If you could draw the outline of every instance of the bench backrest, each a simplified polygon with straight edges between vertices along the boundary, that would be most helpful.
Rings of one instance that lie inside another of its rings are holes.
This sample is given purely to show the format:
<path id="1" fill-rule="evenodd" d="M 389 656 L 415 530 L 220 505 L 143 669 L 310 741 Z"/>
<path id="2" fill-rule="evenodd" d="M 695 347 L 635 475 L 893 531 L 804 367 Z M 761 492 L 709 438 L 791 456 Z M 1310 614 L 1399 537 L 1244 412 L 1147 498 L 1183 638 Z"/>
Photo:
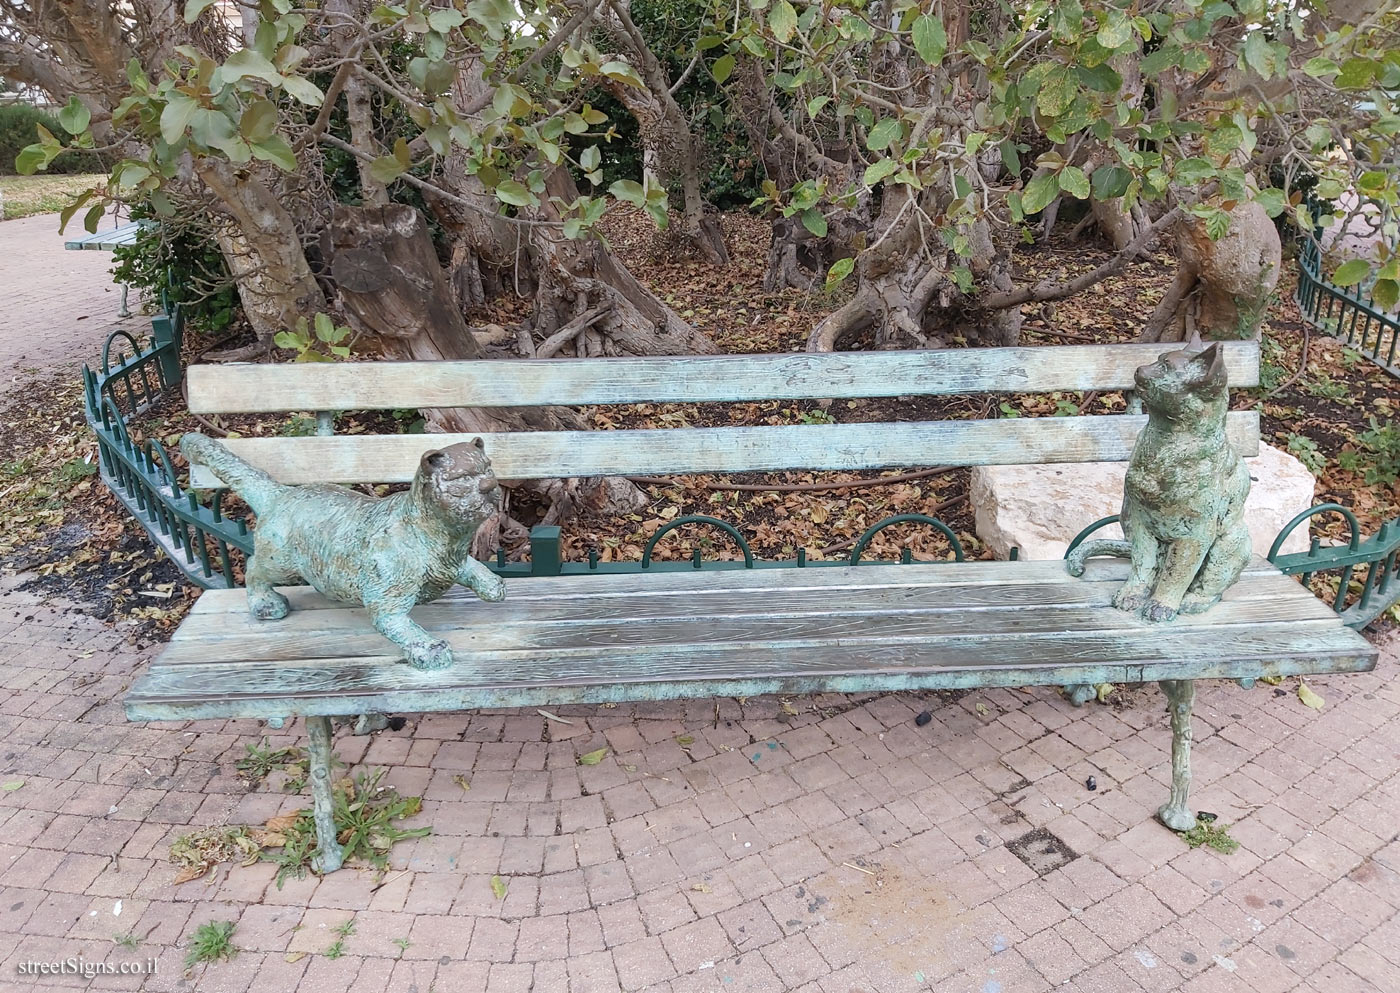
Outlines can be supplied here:
<path id="1" fill-rule="evenodd" d="M 1132 389 L 1134 371 L 1175 345 L 1126 344 L 885 352 L 641 358 L 192 366 L 188 371 L 189 409 L 201 414 L 367 410 L 427 407 L 486 407 L 859 398 Z M 1066 417 L 599 431 L 527 432 L 482 435 L 495 471 L 503 480 L 599 475 L 643 475 L 808 469 L 861 470 L 903 466 L 1027 464 L 1126 460 L 1145 419 L 1143 415 L 1119 414 Z M 403 482 L 411 478 L 423 453 L 475 435 L 356 435 L 230 439 L 229 448 L 284 482 Z M 1259 353 L 1256 341 L 1227 343 L 1225 351 L 1229 382 L 1234 387 L 1257 386 Z M 1231 412 L 1226 428 L 1232 443 L 1243 455 L 1256 455 L 1260 436 L 1257 412 Z M 192 484 L 202 489 L 221 485 L 209 471 L 196 466 Z"/>

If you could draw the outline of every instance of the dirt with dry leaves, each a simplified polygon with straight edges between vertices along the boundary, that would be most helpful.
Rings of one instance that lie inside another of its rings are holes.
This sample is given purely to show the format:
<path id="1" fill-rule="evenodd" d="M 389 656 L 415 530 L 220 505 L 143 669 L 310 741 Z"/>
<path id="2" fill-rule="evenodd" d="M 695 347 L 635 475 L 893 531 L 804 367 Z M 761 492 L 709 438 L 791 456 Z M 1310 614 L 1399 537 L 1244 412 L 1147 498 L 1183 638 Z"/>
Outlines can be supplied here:
<path id="1" fill-rule="evenodd" d="M 9 397 L 0 437 L 0 508 L 8 524 L 0 545 L 0 566 L 9 571 L 34 570 L 31 583 L 92 605 L 94 614 L 114 615 L 140 637 L 157 637 L 177 624 L 195 594 L 95 478 L 95 446 L 82 424 L 80 385 L 62 378 L 30 382 Z M 935 514 L 956 532 L 969 558 L 988 554 L 973 532 L 966 470 L 913 469 L 880 474 L 796 472 L 660 479 L 644 484 L 652 502 L 638 515 L 576 518 L 563 528 L 566 557 L 581 561 L 593 548 L 602 561 L 637 561 L 650 534 L 679 515 L 706 514 L 735 524 L 762 558 L 792 559 L 803 548 L 810 559 L 844 558 L 862 531 L 888 515 L 912 511 Z M 1263 324 L 1263 386 L 1236 394 L 1237 408 L 1262 403 L 1265 438 L 1301 458 L 1319 478 L 1315 497 L 1349 506 L 1368 533 L 1400 512 L 1400 430 L 1387 430 L 1400 400 L 1400 383 L 1338 342 L 1307 330 L 1291 300 L 1291 265 Z M 842 300 L 819 287 L 770 293 L 761 288 L 768 238 L 766 223 L 748 215 L 726 216 L 732 263 L 719 268 L 678 253 L 669 238 L 637 215 L 610 221 L 608 237 L 634 272 L 727 352 L 783 352 L 803 349 L 810 328 Z M 1108 413 L 1124 409 L 1121 393 L 1066 394 L 689 405 L 642 404 L 585 410 L 595 428 L 826 423 Z M 1027 345 L 1132 342 L 1173 276 L 1173 260 L 1161 254 L 1139 261 L 1077 298 L 1027 311 L 1023 335 Z M 309 433 L 307 415 L 195 420 L 177 394 L 133 425 L 133 435 L 159 438 L 170 451 L 186 430 L 262 435 Z M 1097 242 L 1061 240 L 1022 248 L 1017 261 L 1022 280 L 1071 275 L 1100 264 L 1108 254 Z M 878 534 L 865 556 L 894 559 L 907 546 L 917 560 L 949 558 L 949 543 L 931 529 L 900 525 Z M 694 527 L 670 534 L 655 550 L 657 559 L 684 559 L 698 548 L 707 559 L 735 559 L 740 553 L 721 533 Z M 337 432 L 413 430 L 415 412 L 339 416 Z M 525 301 L 509 301 L 494 310 L 470 315 L 474 323 L 510 323 L 526 313 Z M 510 512 L 528 526 L 541 511 L 517 497 Z M 213 343 L 193 333 L 187 343 L 187 359 L 195 359 Z M 1326 520 L 1318 533 L 1340 537 L 1341 520 Z"/>

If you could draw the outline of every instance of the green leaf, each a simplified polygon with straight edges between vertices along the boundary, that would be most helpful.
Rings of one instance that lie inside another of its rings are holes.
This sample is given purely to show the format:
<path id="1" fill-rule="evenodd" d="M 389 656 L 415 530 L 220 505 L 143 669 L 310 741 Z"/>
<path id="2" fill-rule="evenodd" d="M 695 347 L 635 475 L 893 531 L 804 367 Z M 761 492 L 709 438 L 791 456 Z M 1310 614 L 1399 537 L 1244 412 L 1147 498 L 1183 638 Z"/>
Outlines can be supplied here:
<path id="1" fill-rule="evenodd" d="M 223 65 L 225 79 L 239 79 L 247 77 L 257 78 L 272 85 L 281 85 L 285 79 L 277 70 L 273 63 L 253 49 L 243 48 L 230 55 Z"/>
<path id="2" fill-rule="evenodd" d="M 808 101 L 807 108 L 809 116 L 815 118 L 822 108 L 830 101 L 830 97 L 826 96 L 817 96 Z"/>
<path id="3" fill-rule="evenodd" d="M 579 165 L 587 172 L 591 172 L 597 169 L 601 161 L 601 154 L 597 145 L 591 145 L 584 149 L 579 158 Z"/>
<path id="4" fill-rule="evenodd" d="M 90 234 L 95 234 L 105 211 L 103 204 L 97 204 L 90 208 L 86 213 L 84 219 L 84 227 Z"/>
<path id="5" fill-rule="evenodd" d="M 880 120 L 869 130 L 867 137 L 867 147 L 873 151 L 880 151 L 885 149 L 893 142 L 901 138 L 903 133 L 902 123 L 895 117 L 888 117 Z"/>
<path id="6" fill-rule="evenodd" d="M 1341 287 L 1349 287 L 1360 283 L 1370 272 L 1370 263 L 1363 259 L 1354 259 L 1341 264 L 1333 275 L 1331 281 L 1335 285 Z"/>
<path id="7" fill-rule="evenodd" d="M 497 900 L 503 900 L 507 892 L 507 884 L 500 875 L 493 875 L 490 880 L 490 884 L 493 894 Z"/>
<path id="8" fill-rule="evenodd" d="M 797 28 L 797 17 L 796 12 L 789 0 L 778 0 L 769 16 L 769 26 L 775 38 L 780 42 L 785 44 L 791 40 Z"/>
<path id="9" fill-rule="evenodd" d="M 25 785 L 24 780 L 15 780 L 0 785 L 0 790 L 11 792 L 17 791 Z"/>
<path id="10" fill-rule="evenodd" d="M 1386 278 L 1377 280 L 1372 289 L 1372 298 L 1382 309 L 1391 310 L 1395 308 L 1400 301 L 1400 280 Z"/>
<path id="11" fill-rule="evenodd" d="M 299 350 L 305 342 L 292 332 L 283 330 L 274 334 L 273 339 L 275 345 L 280 348 L 295 350 Z"/>
<path id="12" fill-rule="evenodd" d="M 426 18 L 431 30 L 444 34 L 464 23 L 466 19 L 462 13 L 455 9 L 450 8 L 438 8 L 431 11 Z"/>
<path id="13" fill-rule="evenodd" d="M 295 172 L 297 168 L 297 162 L 294 152 L 286 141 L 279 135 L 274 135 L 261 142 L 250 142 L 249 146 L 254 158 L 272 163 L 287 172 Z"/>
<path id="14" fill-rule="evenodd" d="M 1276 53 L 1262 30 L 1254 30 L 1249 34 L 1244 47 L 1243 57 L 1247 64 L 1264 79 L 1269 79 L 1276 74 Z"/>
<path id="15" fill-rule="evenodd" d="M 596 766 L 607 756 L 609 749 L 604 747 L 593 751 L 580 755 L 578 759 L 579 764 L 585 766 Z"/>
<path id="16" fill-rule="evenodd" d="M 79 135 L 86 131 L 90 125 L 91 114 L 88 108 L 75 96 L 71 96 L 66 106 L 59 111 L 57 116 L 60 124 L 70 135 Z"/>
<path id="17" fill-rule="evenodd" d="M 1117 10 L 1112 10 L 1097 31 L 1096 38 L 1099 45 L 1108 50 L 1112 51 L 1129 42 L 1133 37 L 1132 22 L 1124 12 Z"/>
<path id="18" fill-rule="evenodd" d="M 1208 179 L 1215 177 L 1217 171 L 1210 161 L 1199 157 L 1193 157 L 1179 161 L 1174 168 L 1174 177 L 1177 182 L 1185 184 L 1196 184 Z"/>
<path id="19" fill-rule="evenodd" d="M 1094 199 L 1102 202 L 1124 196 L 1132 180 L 1132 173 L 1127 169 L 1118 165 L 1105 165 L 1096 169 L 1091 177 L 1091 189 Z"/>
<path id="20" fill-rule="evenodd" d="M 201 108 L 197 101 L 185 94 L 177 91 L 172 93 L 160 117 L 161 138 L 169 145 L 173 145 L 180 141 L 196 114 Z"/>
<path id="21" fill-rule="evenodd" d="M 49 158 L 45 148 L 39 144 L 31 144 L 22 149 L 16 156 L 15 165 L 16 171 L 21 175 L 32 175 L 41 168 L 47 166 Z"/>
<path id="22" fill-rule="evenodd" d="M 381 184 L 388 184 L 396 179 L 406 171 L 402 163 L 395 157 L 391 155 L 378 157 L 370 164 L 369 173 L 372 179 Z"/>
<path id="23" fill-rule="evenodd" d="M 1070 108 L 1078 92 L 1078 79 L 1069 69 L 1059 68 L 1047 74 L 1036 96 L 1036 107 L 1040 114 L 1051 117 L 1058 117 Z"/>
<path id="24" fill-rule="evenodd" d="M 945 29 L 941 18 L 928 14 L 921 14 L 912 24 L 912 33 L 914 46 L 920 58 L 928 65 L 939 65 L 946 54 L 948 41 Z"/>
<path id="25" fill-rule="evenodd" d="M 508 178 L 497 183 L 495 193 L 498 199 L 507 204 L 515 206 L 533 206 L 538 204 L 538 199 L 526 187 L 516 180 Z"/>
<path id="26" fill-rule="evenodd" d="M 817 208 L 813 207 L 804 211 L 801 216 L 801 220 L 805 228 L 814 235 L 818 237 L 825 237 L 828 230 L 827 220 Z"/>
<path id="27" fill-rule="evenodd" d="M 855 261 L 854 257 L 846 257 L 838 260 L 832 264 L 828 271 L 825 282 L 826 289 L 830 290 L 850 275 L 854 268 Z"/>
<path id="28" fill-rule="evenodd" d="M 1038 213 L 1050 204 L 1059 195 L 1059 185 L 1057 176 L 1053 173 L 1045 173 L 1031 179 L 1024 191 L 1022 197 L 1023 212 L 1027 215 Z"/>
<path id="29" fill-rule="evenodd" d="M 296 75 L 289 75 L 284 78 L 283 89 L 291 96 L 299 102 L 307 106 L 318 107 L 324 103 L 324 94 L 319 87 L 305 77 Z"/>
<path id="30" fill-rule="evenodd" d="M 729 53 L 718 58 L 711 67 L 711 74 L 716 83 L 723 84 L 730 76 L 735 66 L 735 57 Z"/>
<path id="31" fill-rule="evenodd" d="M 1317 78 L 1322 76 L 1335 74 L 1340 72 L 1340 68 L 1335 61 L 1324 57 L 1312 57 L 1303 66 L 1303 72 L 1312 77 Z"/>
<path id="32" fill-rule="evenodd" d="M 880 181 L 890 175 L 899 167 L 897 161 L 893 159 L 879 159 L 866 168 L 863 178 L 865 185 L 872 187 Z"/>
<path id="33" fill-rule="evenodd" d="M 1090 197 L 1090 186 L 1089 179 L 1079 167 L 1073 166 L 1066 166 L 1060 172 L 1058 178 L 1059 189 L 1078 199 L 1085 200 Z"/>
<path id="34" fill-rule="evenodd" d="M 60 211 L 60 225 L 59 232 L 61 235 L 73 216 L 93 194 L 90 190 L 80 195 Z"/>
<path id="35" fill-rule="evenodd" d="M 184 20 L 186 24 L 192 24 L 199 18 L 200 14 L 215 2 L 215 0 L 189 0 L 184 9 Z"/>
<path id="36" fill-rule="evenodd" d="M 1271 218 L 1278 217 L 1287 208 L 1287 202 L 1282 190 L 1275 188 L 1267 188 L 1258 191 L 1253 198 L 1266 212 Z"/>
<path id="37" fill-rule="evenodd" d="M 644 206 L 646 199 L 645 192 L 640 184 L 631 180 L 619 180 L 610 185 L 608 192 L 617 199 L 638 206 Z"/>
<path id="38" fill-rule="evenodd" d="M 1122 85 L 1122 76 L 1108 63 L 1102 63 L 1095 67 L 1076 66 L 1076 72 L 1080 81 L 1089 88 L 1097 92 L 1108 93 L 1117 93 Z"/>
<path id="39" fill-rule="evenodd" d="M 239 133 L 250 143 L 264 142 L 276 133 L 278 119 L 277 108 L 271 101 L 258 99 L 250 102 L 244 111 L 239 123 Z"/>

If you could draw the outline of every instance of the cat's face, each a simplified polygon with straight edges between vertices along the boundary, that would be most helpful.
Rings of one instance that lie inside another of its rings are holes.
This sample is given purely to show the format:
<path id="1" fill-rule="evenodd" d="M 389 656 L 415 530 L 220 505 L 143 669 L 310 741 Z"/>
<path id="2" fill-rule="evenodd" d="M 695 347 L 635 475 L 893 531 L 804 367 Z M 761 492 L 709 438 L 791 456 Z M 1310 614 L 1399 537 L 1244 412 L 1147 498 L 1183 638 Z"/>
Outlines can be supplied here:
<path id="1" fill-rule="evenodd" d="M 461 443 L 425 453 L 420 463 L 417 482 L 423 496 L 455 520 L 474 525 L 478 525 L 500 511 L 502 506 L 502 491 L 494 476 L 481 439 L 477 438 L 469 443 Z"/>
<path id="2" fill-rule="evenodd" d="M 1148 409 L 1172 417 L 1200 415 L 1219 402 L 1227 394 L 1227 378 L 1221 346 L 1217 341 L 1201 351 L 1185 349 L 1165 353 L 1156 362 L 1137 368 L 1134 378 L 1137 392 Z"/>

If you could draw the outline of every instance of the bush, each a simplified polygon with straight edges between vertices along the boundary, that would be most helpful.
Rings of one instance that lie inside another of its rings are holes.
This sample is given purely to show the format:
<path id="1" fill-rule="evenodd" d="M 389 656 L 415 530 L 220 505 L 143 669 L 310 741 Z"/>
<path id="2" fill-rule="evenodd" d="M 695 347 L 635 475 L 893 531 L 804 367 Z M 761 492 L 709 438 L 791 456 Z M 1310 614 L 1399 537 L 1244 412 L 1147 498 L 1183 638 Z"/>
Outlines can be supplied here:
<path id="1" fill-rule="evenodd" d="M 216 332 L 228 327 L 238 312 L 239 300 L 225 260 L 209 229 L 190 219 L 187 212 L 178 210 L 176 219 L 161 219 L 161 224 L 141 229 L 132 245 L 115 248 L 114 279 L 121 284 L 146 290 L 148 299 L 164 299 L 171 304 L 180 303 L 187 326 L 201 330 Z M 133 220 L 151 216 L 151 211 L 133 208 Z"/>
<path id="2" fill-rule="evenodd" d="M 42 125 L 62 141 L 68 136 L 53 115 L 27 104 L 0 105 L 0 175 L 16 175 L 15 159 L 23 148 L 38 141 L 37 125 Z M 46 173 L 53 174 L 103 173 L 108 171 L 109 163 L 101 153 L 77 150 L 62 153 L 48 166 Z"/>

